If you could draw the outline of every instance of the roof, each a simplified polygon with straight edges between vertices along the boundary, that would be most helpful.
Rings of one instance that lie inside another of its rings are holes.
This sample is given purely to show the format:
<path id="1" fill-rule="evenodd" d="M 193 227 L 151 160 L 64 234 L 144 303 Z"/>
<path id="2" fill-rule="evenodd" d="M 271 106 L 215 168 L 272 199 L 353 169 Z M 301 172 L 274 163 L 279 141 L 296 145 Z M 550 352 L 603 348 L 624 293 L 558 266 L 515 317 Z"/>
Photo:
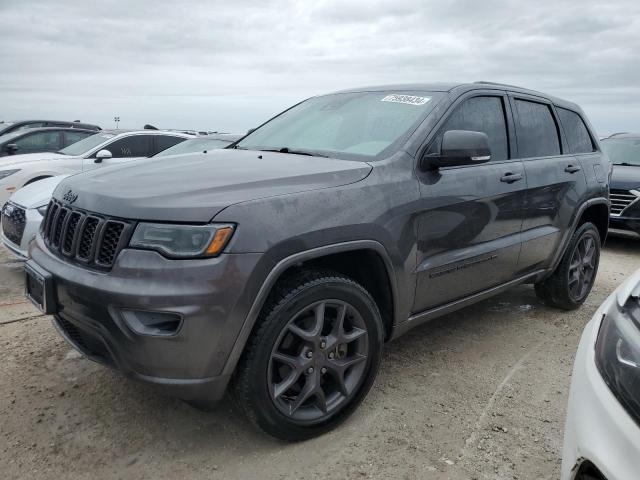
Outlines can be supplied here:
<path id="1" fill-rule="evenodd" d="M 425 83 L 397 84 L 374 86 L 368 86 L 343 90 L 333 93 L 345 93 L 385 91 L 399 90 L 410 91 L 443 92 L 449 92 L 458 91 L 461 93 L 472 90 L 485 89 L 508 90 L 508 91 L 547 98 L 555 104 L 569 108 L 580 110 L 580 107 L 575 103 L 538 91 L 517 86 L 495 82 L 485 81 L 477 81 L 472 83 L 457 82 L 439 83 Z"/>
<path id="2" fill-rule="evenodd" d="M 196 138 L 192 135 L 181 132 L 166 130 L 137 129 L 105 129 L 95 133 L 100 134 L 107 134 L 118 135 L 128 133 L 130 134 L 134 133 L 138 134 L 157 135 L 164 135 L 169 134 L 185 138 Z"/>

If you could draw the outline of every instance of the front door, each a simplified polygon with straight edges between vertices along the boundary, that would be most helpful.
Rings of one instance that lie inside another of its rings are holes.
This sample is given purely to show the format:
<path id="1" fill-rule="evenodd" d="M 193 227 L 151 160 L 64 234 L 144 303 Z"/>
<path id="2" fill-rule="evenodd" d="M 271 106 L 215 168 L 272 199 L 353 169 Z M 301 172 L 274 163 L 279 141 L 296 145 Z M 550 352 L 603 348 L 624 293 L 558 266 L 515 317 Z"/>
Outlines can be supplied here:
<path id="1" fill-rule="evenodd" d="M 445 304 L 509 281 L 514 277 L 521 245 L 522 206 L 527 183 L 522 160 L 512 159 L 512 128 L 506 95 L 494 92 L 463 98 L 444 121 L 427 152 L 437 154 L 443 133 L 449 130 L 465 130 L 485 132 L 489 137 L 492 159 L 486 164 L 451 167 L 420 173 L 423 208 L 418 223 L 417 270 L 417 287 L 413 311 L 416 313 Z"/>
<path id="2" fill-rule="evenodd" d="M 83 171 L 128 162 L 133 160 L 150 157 L 153 153 L 153 135 L 131 135 L 119 138 L 102 147 L 103 150 L 107 150 L 112 153 L 112 158 L 104 159 L 100 162 L 96 162 L 96 156 L 98 152 L 94 152 L 90 157 L 84 160 L 83 165 Z"/>

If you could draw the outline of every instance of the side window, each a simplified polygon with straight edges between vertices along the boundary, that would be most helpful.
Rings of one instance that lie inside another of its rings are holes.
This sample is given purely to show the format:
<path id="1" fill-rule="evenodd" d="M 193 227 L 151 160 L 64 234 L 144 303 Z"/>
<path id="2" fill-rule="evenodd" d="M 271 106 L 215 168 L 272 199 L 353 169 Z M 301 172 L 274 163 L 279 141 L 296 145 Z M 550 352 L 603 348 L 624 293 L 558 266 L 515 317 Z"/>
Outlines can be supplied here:
<path id="1" fill-rule="evenodd" d="M 89 132 L 75 131 L 65 131 L 64 136 L 63 147 L 66 147 L 83 139 L 89 136 L 94 134 Z"/>
<path id="2" fill-rule="evenodd" d="M 591 137 L 585 124 L 581 117 L 575 112 L 562 108 L 557 107 L 557 111 L 566 136 L 570 151 L 572 154 L 590 153 L 595 150 Z"/>
<path id="3" fill-rule="evenodd" d="M 185 138 L 178 137 L 174 136 L 164 135 L 158 135 L 154 138 L 156 138 L 156 143 L 155 154 L 163 151 L 170 147 L 171 147 L 186 140 Z"/>
<path id="4" fill-rule="evenodd" d="M 435 140 L 430 146 L 430 153 L 438 153 L 443 135 L 448 130 L 465 130 L 487 133 L 491 150 L 492 160 L 505 160 L 509 158 L 509 146 L 504 106 L 502 97 L 473 97 L 460 104 L 441 128 Z"/>
<path id="5" fill-rule="evenodd" d="M 59 140 L 59 131 L 45 131 L 43 132 L 38 132 L 31 134 L 27 134 L 14 142 L 18 148 L 18 153 L 28 151 L 56 151 L 60 149 Z"/>
<path id="6" fill-rule="evenodd" d="M 146 157 L 152 154 L 152 135 L 137 135 L 135 136 L 130 136 L 118 139 L 104 147 L 112 153 L 113 158 L 142 157 Z"/>
<path id="7" fill-rule="evenodd" d="M 515 103 L 517 111 L 516 129 L 518 142 L 518 150 L 520 158 L 526 158 L 552 156 L 561 154 L 560 144 L 557 126 L 549 106 L 545 104 L 529 101 L 516 99 Z"/>

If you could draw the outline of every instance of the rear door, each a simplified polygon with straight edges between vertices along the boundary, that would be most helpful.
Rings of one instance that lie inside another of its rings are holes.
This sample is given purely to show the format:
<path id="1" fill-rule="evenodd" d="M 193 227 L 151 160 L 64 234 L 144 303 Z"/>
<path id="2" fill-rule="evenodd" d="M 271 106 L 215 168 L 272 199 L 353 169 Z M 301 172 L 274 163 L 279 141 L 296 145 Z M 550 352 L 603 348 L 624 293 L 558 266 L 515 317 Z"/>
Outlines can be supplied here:
<path id="1" fill-rule="evenodd" d="M 449 130 L 465 130 L 485 132 L 489 137 L 492 159 L 489 163 L 443 168 L 437 170 L 419 173 L 423 210 L 418 221 L 417 270 L 417 288 L 413 312 L 417 313 L 465 297 L 511 280 L 514 276 L 521 244 L 520 240 L 523 199 L 527 188 L 523 162 L 512 157 L 513 130 L 511 115 L 506 94 L 500 91 L 472 92 L 458 100 L 443 120 L 437 134 L 428 147 L 428 153 L 438 153 L 442 135 Z"/>
<path id="2" fill-rule="evenodd" d="M 521 274 L 549 267 L 554 252 L 560 247 L 563 235 L 571 223 L 576 207 L 586 188 L 585 176 L 579 161 L 570 151 L 563 137 L 555 108 L 550 101 L 541 97 L 517 94 L 512 94 L 510 98 L 516 128 L 517 148 L 518 156 L 523 162 L 527 178 L 528 188 L 525 199 L 522 235 L 523 247 L 518 263 L 518 270 Z"/>
<path id="3" fill-rule="evenodd" d="M 154 155 L 167 149 L 186 140 L 186 138 L 180 137 L 173 135 L 154 135 L 154 148 L 153 153 Z"/>

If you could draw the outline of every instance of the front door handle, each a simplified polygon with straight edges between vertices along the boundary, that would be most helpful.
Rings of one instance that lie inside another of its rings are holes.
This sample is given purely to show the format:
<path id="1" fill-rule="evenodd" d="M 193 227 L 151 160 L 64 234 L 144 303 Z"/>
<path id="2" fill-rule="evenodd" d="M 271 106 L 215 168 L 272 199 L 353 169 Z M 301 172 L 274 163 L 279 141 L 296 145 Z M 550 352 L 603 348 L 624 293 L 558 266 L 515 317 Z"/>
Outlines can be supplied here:
<path id="1" fill-rule="evenodd" d="M 581 170 L 581 167 L 579 166 L 569 164 L 564 170 L 565 172 L 573 174 Z"/>
<path id="2" fill-rule="evenodd" d="M 501 182 L 508 183 L 513 183 L 522 179 L 523 177 L 521 173 L 506 172 L 500 179 Z"/>

